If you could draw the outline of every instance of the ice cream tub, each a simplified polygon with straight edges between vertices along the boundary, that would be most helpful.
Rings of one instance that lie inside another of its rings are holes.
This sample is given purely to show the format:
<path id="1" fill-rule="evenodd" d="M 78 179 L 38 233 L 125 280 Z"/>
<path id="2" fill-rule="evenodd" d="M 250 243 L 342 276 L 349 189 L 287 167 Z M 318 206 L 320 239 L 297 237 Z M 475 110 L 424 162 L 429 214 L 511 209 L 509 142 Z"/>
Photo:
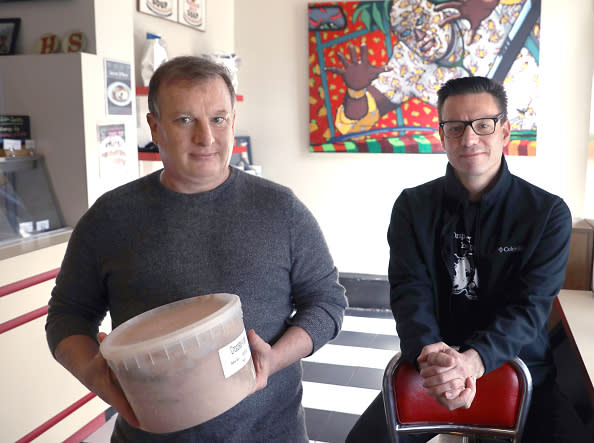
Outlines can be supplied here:
<path id="1" fill-rule="evenodd" d="M 139 421 L 142 429 L 154 433 L 168 433 L 192 427 L 218 416 L 240 402 L 252 391 L 255 381 L 255 372 L 244 326 L 240 299 L 237 295 L 222 293 L 199 296 L 174 302 L 151 310 L 132 318 L 115 328 L 101 343 L 100 350 L 120 385 Z"/>

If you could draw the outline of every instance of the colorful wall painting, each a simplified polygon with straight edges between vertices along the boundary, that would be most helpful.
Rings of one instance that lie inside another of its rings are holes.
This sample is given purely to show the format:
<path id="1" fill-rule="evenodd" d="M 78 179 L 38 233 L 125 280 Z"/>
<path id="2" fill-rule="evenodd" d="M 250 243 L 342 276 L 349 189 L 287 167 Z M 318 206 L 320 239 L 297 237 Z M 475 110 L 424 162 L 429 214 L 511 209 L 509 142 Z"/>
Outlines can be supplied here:
<path id="1" fill-rule="evenodd" d="M 540 18 L 540 0 L 380 0 L 382 1 L 309 3 L 308 11 L 310 114 L 310 152 L 443 153 L 437 130 L 436 92 L 447 79 L 480 74 L 504 83 L 509 97 L 508 114 L 512 127 L 511 141 L 503 151 L 508 155 L 534 156 L 536 152 L 536 113 L 537 109 Z"/>

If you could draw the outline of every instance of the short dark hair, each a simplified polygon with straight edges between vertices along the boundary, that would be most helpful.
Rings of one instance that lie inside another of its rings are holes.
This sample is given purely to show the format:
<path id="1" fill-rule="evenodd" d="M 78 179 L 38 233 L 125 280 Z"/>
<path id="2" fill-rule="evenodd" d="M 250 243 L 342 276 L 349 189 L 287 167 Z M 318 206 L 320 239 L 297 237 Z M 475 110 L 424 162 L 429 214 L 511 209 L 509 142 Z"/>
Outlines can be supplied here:
<path id="1" fill-rule="evenodd" d="M 159 88 L 164 81 L 186 80 L 199 82 L 219 76 L 223 79 L 229 91 L 231 99 L 232 106 L 235 105 L 236 96 L 229 71 L 226 67 L 210 60 L 204 57 L 190 56 L 180 56 L 172 59 L 160 65 L 151 77 L 148 88 L 148 102 L 149 112 L 153 114 L 156 118 L 159 118 L 159 110 L 157 97 Z"/>
<path id="2" fill-rule="evenodd" d="M 507 119 L 507 95 L 503 86 L 496 81 L 489 78 L 477 76 L 465 77 L 450 79 L 439 89 L 437 93 L 438 97 L 437 106 L 439 120 L 442 121 L 442 111 L 445 100 L 450 96 L 471 94 L 488 93 L 492 95 L 496 101 L 499 109 L 499 113 L 503 113 L 502 121 Z"/>

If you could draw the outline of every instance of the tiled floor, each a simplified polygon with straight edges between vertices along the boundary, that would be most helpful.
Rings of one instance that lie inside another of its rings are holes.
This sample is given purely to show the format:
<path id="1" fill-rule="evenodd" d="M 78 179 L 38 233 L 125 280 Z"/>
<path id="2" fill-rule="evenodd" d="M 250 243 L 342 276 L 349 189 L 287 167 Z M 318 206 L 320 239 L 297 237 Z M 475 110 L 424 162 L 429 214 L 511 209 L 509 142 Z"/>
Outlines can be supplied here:
<path id="1" fill-rule="evenodd" d="M 345 317 L 342 330 L 338 337 L 303 362 L 304 372 L 304 391 L 303 404 L 305 408 L 308 431 L 311 440 L 335 443 L 342 443 L 358 417 L 367 407 L 380 391 L 384 369 L 390 359 L 399 349 L 399 341 L 396 334 L 394 320 L 390 311 L 385 311 L 349 308 Z"/>
<path id="2" fill-rule="evenodd" d="M 345 317 L 342 330 L 337 338 L 303 361 L 304 375 L 304 392 L 303 399 L 309 436 L 312 442 L 342 443 L 359 416 L 380 391 L 384 369 L 390 359 L 399 349 L 399 340 L 396 334 L 395 323 L 390 310 L 357 309 L 349 308 Z M 115 417 L 112 417 L 107 423 L 84 440 L 89 443 L 108 443 Z M 448 443 L 452 441 L 449 437 L 440 437 L 432 443 Z"/>

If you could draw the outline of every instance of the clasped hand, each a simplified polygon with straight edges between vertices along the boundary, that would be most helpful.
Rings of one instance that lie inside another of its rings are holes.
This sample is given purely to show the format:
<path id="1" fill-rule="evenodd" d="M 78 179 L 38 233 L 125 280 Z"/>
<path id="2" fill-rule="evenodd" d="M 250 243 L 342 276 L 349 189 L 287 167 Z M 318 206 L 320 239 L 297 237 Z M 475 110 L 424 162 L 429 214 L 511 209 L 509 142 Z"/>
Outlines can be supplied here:
<path id="1" fill-rule="evenodd" d="M 420 368 L 420 374 L 423 379 L 423 386 L 427 389 L 427 393 L 434 398 L 442 405 L 451 410 L 462 408 L 466 409 L 470 407 L 476 393 L 476 379 L 483 375 L 484 369 L 482 361 L 478 353 L 473 348 L 461 353 L 444 343 L 440 342 L 428 345 L 423 348 L 417 360 Z"/>

